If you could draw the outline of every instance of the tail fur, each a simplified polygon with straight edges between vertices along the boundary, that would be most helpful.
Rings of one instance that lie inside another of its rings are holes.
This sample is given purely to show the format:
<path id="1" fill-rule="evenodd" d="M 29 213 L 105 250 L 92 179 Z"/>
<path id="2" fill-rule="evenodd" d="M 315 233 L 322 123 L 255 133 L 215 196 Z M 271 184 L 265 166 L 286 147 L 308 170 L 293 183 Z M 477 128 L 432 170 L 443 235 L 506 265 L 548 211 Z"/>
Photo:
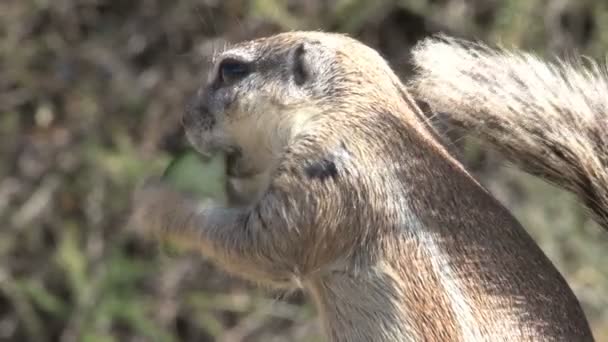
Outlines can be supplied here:
<path id="1" fill-rule="evenodd" d="M 417 72 L 408 86 L 416 99 L 426 102 L 434 111 L 446 116 L 455 124 L 476 137 L 491 144 L 522 169 L 575 193 L 592 212 L 597 222 L 608 230 L 608 78 L 604 68 L 590 61 L 585 67 L 581 59 L 568 62 L 560 60 L 546 62 L 531 54 L 495 48 L 442 36 L 425 40 L 413 50 L 413 59 Z"/>

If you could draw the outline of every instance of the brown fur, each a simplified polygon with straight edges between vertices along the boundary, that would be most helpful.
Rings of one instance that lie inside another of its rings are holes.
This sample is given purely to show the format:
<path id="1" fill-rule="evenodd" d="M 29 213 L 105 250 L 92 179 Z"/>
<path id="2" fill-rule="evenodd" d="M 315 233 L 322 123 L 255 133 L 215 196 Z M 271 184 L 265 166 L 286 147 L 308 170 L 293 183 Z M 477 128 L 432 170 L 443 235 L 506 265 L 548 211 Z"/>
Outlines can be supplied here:
<path id="1" fill-rule="evenodd" d="M 428 103 L 433 110 L 442 114 L 466 132 L 492 144 L 510 160 L 529 173 L 539 176 L 576 194 L 591 211 L 596 220 L 608 230 L 608 80 L 604 69 L 591 61 L 586 69 L 578 62 L 569 63 L 563 62 L 548 63 L 528 53 L 491 48 L 487 46 L 444 37 L 425 40 L 414 51 L 414 59 L 418 72 L 411 82 L 411 89 L 417 98 Z"/>
<path id="2" fill-rule="evenodd" d="M 236 82 L 223 82 L 216 69 L 183 118 L 190 139 L 200 152 L 219 148 L 229 153 L 232 192 L 239 193 L 239 184 L 252 179 L 263 179 L 254 192 L 248 183 L 247 205 L 225 207 L 195 201 L 160 184 L 146 186 L 136 194 L 133 223 L 147 233 L 175 237 L 199 247 L 202 253 L 227 270 L 246 278 L 279 287 L 302 286 L 314 299 L 331 341 L 460 341 L 593 340 L 581 307 L 562 277 L 516 220 L 446 151 L 423 120 L 421 113 L 387 63 L 373 50 L 346 36 L 316 32 L 291 32 L 235 45 L 218 57 L 216 65 L 229 56 L 247 60 L 254 69 Z"/>

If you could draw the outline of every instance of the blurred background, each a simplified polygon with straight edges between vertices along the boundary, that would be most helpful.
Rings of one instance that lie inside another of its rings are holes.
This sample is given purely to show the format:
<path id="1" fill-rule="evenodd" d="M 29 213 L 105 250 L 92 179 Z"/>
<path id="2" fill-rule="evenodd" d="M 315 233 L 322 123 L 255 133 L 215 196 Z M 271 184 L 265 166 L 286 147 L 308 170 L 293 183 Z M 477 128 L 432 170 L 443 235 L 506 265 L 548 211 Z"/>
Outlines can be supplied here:
<path id="1" fill-rule="evenodd" d="M 206 76 L 207 62 L 212 54 L 232 42 L 294 29 L 319 29 L 349 33 L 381 51 L 405 80 L 410 71 L 409 50 L 420 39 L 437 32 L 527 49 L 544 56 L 580 53 L 605 61 L 608 48 L 608 5 L 605 1 L 561 0 L 414 0 L 388 1 L 180 0 L 0 0 L 0 341 L 322 341 L 313 310 L 302 293 L 277 293 L 255 287 L 225 274 L 196 255 L 170 256 L 156 245 L 139 240 L 124 230 L 132 188 L 148 176 L 160 173 L 173 155 L 187 146 L 179 122 L 185 101 Z M 466 162 L 490 190 L 513 211 L 570 282 L 585 309 L 598 341 L 608 341 L 608 234 L 595 225 L 571 196 L 502 163 L 501 158 L 445 126 L 466 157 Z"/>

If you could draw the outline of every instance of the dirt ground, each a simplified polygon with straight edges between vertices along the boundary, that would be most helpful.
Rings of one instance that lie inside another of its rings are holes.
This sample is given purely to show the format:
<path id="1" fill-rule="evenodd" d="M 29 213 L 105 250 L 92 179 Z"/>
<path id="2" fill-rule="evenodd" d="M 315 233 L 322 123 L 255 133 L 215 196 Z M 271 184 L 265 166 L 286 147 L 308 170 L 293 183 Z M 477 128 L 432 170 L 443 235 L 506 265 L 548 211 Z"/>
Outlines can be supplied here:
<path id="1" fill-rule="evenodd" d="M 208 58 L 231 42 L 294 29 L 318 29 L 348 33 L 379 49 L 406 80 L 409 73 L 409 48 L 422 38 L 438 32 L 533 50 L 542 55 L 580 53 L 605 61 L 608 48 L 608 4 L 599 1 L 555 0 L 428 0 L 377 1 L 189 0 L 173 1 L 149 0 L 1 0 L 0 13 L 0 341 L 315 341 L 322 340 L 313 310 L 302 293 L 277 293 L 257 288 L 229 276 L 195 255 L 169 256 L 154 244 L 137 239 L 123 228 L 132 188 L 147 176 L 160 173 L 171 157 L 187 146 L 179 121 L 185 101 L 205 78 Z M 523 174 L 503 163 L 500 157 L 451 131 L 451 135 L 465 151 L 466 161 L 482 180 L 518 217 L 566 277 L 583 304 L 598 341 L 608 341 L 608 234 L 595 225 L 570 195 Z"/>

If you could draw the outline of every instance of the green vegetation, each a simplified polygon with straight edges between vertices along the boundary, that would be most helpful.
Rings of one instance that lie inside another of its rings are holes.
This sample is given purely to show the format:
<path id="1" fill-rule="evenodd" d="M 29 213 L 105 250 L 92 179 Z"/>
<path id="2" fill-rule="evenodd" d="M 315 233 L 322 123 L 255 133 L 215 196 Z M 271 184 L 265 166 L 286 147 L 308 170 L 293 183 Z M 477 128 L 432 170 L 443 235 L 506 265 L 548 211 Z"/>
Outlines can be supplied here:
<path id="1" fill-rule="evenodd" d="M 164 172 L 163 175 L 164 180 L 169 183 L 178 190 L 186 192 L 190 192 L 201 198 L 211 198 L 221 203 L 225 203 L 226 199 L 226 195 L 224 185 L 226 181 L 226 177 L 225 162 L 223 154 L 218 153 L 208 158 L 204 158 L 192 149 L 183 152 L 174 158 Z"/>
<path id="2" fill-rule="evenodd" d="M 290 29 L 320 29 L 347 32 L 380 49 L 405 78 L 409 72 L 407 62 L 408 50 L 420 38 L 438 31 L 526 48 L 542 54 L 568 54 L 576 51 L 604 61 L 608 46 L 608 5 L 603 1 L 545 0 L 463 1 L 456 0 L 308 1 L 264 0 L 245 1 L 77 0 L 1 0 L 0 9 L 0 195 L 0 341 L 317 341 L 321 339 L 314 312 L 301 293 L 272 293 L 235 279 L 193 254 L 169 256 L 156 245 L 134 237 L 124 227 L 132 189 L 150 175 L 161 175 L 172 158 L 188 148 L 179 123 L 183 105 L 206 75 L 206 61 L 227 43 Z M 568 279 L 585 307 L 598 341 L 608 341 L 608 235 L 592 223 L 571 196 L 501 164 L 499 156 L 480 150 L 473 141 L 463 141 L 456 132 L 450 132 L 466 150 L 467 160 L 489 188 L 512 209 Z"/>

